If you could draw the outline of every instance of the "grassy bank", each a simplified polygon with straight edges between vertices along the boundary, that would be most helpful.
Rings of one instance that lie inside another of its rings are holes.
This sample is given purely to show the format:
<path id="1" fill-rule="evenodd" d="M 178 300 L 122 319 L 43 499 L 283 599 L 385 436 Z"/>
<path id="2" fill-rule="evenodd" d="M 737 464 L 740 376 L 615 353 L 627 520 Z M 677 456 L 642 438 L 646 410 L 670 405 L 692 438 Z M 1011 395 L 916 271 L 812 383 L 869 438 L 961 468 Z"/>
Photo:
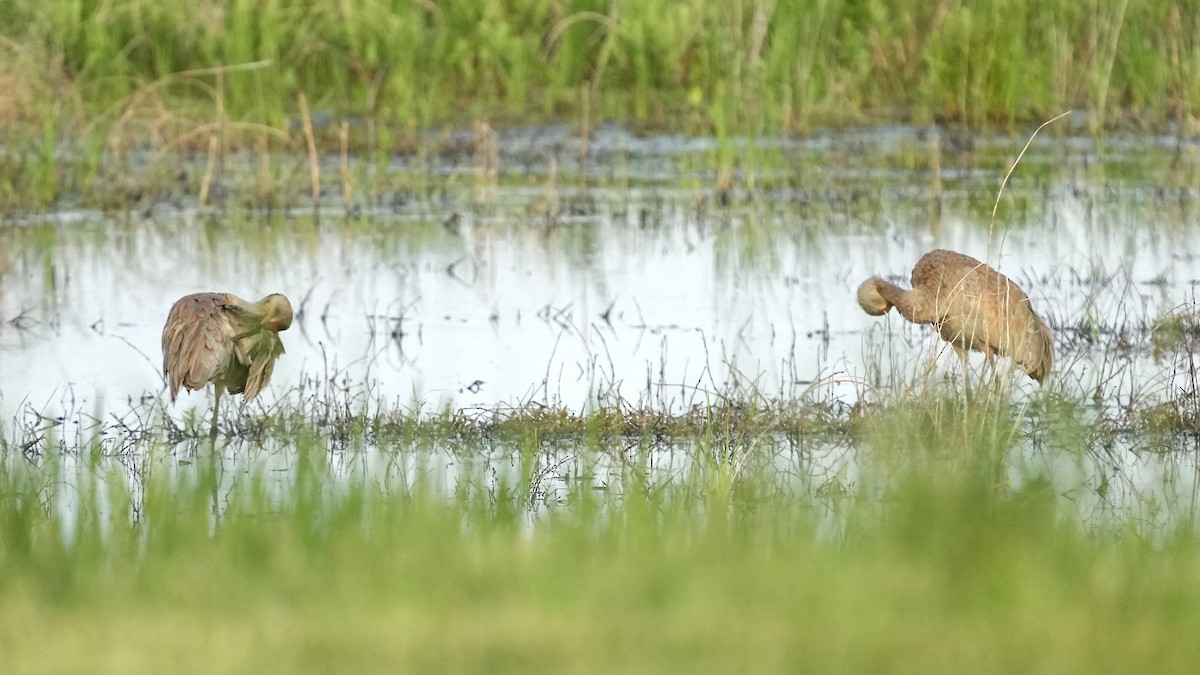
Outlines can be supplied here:
<path id="1" fill-rule="evenodd" d="M 1097 129 L 1121 119 L 1152 123 L 1175 119 L 1191 124 L 1200 101 L 1199 11 L 1189 3 L 1160 0 L 1145 3 L 923 2 L 692 0 L 669 3 L 606 2 L 597 0 L 426 3 L 379 0 L 355 3 L 224 0 L 220 2 L 40 2 L 17 0 L 0 7 L 0 81 L 6 89 L 0 124 L 30 129 L 34 138 L 69 131 L 123 145 L 146 143 L 206 148 L 210 134 L 248 146 L 290 138 L 305 100 L 321 138 L 335 148 L 342 120 L 372 121 L 348 131 L 358 144 L 387 149 L 405 141 L 406 132 L 448 122 L 462 126 L 478 119 L 533 121 L 564 118 L 586 125 L 605 120 L 634 120 L 649 127 L 718 135 L 803 130 L 818 125 L 895 120 L 964 122 L 976 126 L 1025 124 L 1074 108 Z"/>
<path id="2" fill-rule="evenodd" d="M 724 144 L 710 161 L 726 182 L 734 167 L 755 167 L 761 158 L 734 149 L 730 138 L 794 132 L 830 125 L 934 122 L 1023 131 L 1067 109 L 1075 109 L 1074 125 L 1098 133 L 1118 123 L 1193 134 L 1200 97 L 1200 11 L 1186 3 L 1165 1 L 1092 6 L 1066 2 L 918 2 L 694 0 L 666 3 L 531 0 L 436 3 L 376 1 L 352 3 L 131 1 L 120 3 L 18 0 L 0 5 L 0 131 L 0 207 L 33 208 L 97 192 L 119 205 L 165 189 L 182 175 L 202 204 L 221 192 L 213 183 L 232 151 L 245 151 L 258 166 L 255 191 L 260 200 L 317 171 L 346 174 L 365 165 L 385 170 L 394 156 L 452 151 L 475 153 L 483 172 L 494 170 L 494 127 L 551 121 L 568 123 L 583 139 L 603 121 L 616 121 L 638 129 L 715 136 Z M 473 128 L 468 140 L 429 130 Z M 200 168 L 182 166 L 179 152 L 200 156 Z"/>
<path id="3" fill-rule="evenodd" d="M 1079 486 L 1065 493 L 1038 470 L 1023 469 L 1010 452 L 1032 434 L 1047 456 L 1080 464 L 1087 451 L 1026 423 L 1005 397 L 979 398 L 967 409 L 951 390 L 876 407 L 848 430 L 858 469 L 834 482 L 805 483 L 811 455 L 781 448 L 772 436 L 737 435 L 730 413 L 718 411 L 678 446 L 667 477 L 652 471 L 665 436 L 632 436 L 569 428 L 531 415 L 492 426 L 445 420 L 374 438 L 390 469 L 372 472 L 334 468 L 364 462 L 367 449 L 350 444 L 334 451 L 320 424 L 291 428 L 286 472 L 239 467 L 235 445 L 216 455 L 154 440 L 120 462 L 93 455 L 5 452 L 0 464 L 0 665 L 12 672 L 121 671 L 370 670 L 613 672 L 812 670 L 955 672 L 1074 671 L 1186 668 L 1200 655 L 1192 636 L 1200 626 L 1200 550 L 1186 505 L 1167 504 L 1168 516 L 1152 527 L 1141 513 L 1118 509 L 1100 519 L 1083 516 L 1088 499 Z M 576 477 L 561 482 L 547 508 L 531 509 L 530 489 L 549 464 Z M 457 453 L 451 480 L 433 448 L 448 441 Z"/>

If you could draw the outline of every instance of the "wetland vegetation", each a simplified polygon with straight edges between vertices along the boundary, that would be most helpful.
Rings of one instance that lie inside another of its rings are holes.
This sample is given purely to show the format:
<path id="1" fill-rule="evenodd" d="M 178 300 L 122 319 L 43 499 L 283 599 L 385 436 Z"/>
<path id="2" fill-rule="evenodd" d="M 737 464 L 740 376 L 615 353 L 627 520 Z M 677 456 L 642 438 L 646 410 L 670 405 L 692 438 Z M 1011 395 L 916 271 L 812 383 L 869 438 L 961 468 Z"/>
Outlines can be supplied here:
<path id="1" fill-rule="evenodd" d="M 1187 2 L 1104 3 L 823 0 L 686 0 L 664 4 L 598 0 L 449 2 L 150 1 L 109 2 L 16 0 L 0 6 L 0 123 L 6 132 L 0 162 L 0 210 L 43 207 L 61 201 L 119 208 L 179 186 L 205 204 L 230 152 L 245 151 L 259 170 L 245 197 L 287 204 L 310 193 L 310 171 L 283 171 L 273 155 L 284 152 L 334 176 L 350 164 L 381 168 L 372 179 L 330 181 L 330 191 L 382 199 L 395 188 L 383 173 L 397 155 L 418 157 L 464 147 L 456 129 L 476 128 L 468 149 L 486 150 L 490 129 L 550 122 L 567 123 L 584 142 L 604 122 L 615 121 L 647 133 L 681 133 L 718 139 L 706 161 L 718 172 L 757 167 L 759 159 L 735 140 L 848 125 L 900 123 L 1009 131 L 1029 128 L 1066 110 L 1076 110 L 1071 126 L 1100 135 L 1116 126 L 1193 135 L 1200 103 L 1200 9 Z M 190 152 L 205 158 L 198 169 L 181 178 L 179 157 Z"/>
<path id="2" fill-rule="evenodd" d="M 597 2 L 36 2 L 0 3 L 0 670 L 15 672 L 286 671 L 996 671 L 1190 670 L 1199 655 L 1200 587 L 1196 262 L 1200 259 L 1199 10 L 1188 3 L 765 1 Z M 862 314 L 853 291 L 868 275 L 902 280 L 922 252 L 942 246 L 985 258 L 1021 284 L 1055 334 L 1055 367 L 1043 387 L 1003 366 L 968 399 L 957 361 L 928 330 Z M 289 294 L 297 314 L 270 387 L 250 405 L 223 404 L 217 444 L 207 444 L 210 392 L 169 404 L 159 373 L 159 333 L 172 301 L 199 290 Z M 997 194 L 1033 128 L 1068 108 L 1075 112 L 1041 132 Z"/>

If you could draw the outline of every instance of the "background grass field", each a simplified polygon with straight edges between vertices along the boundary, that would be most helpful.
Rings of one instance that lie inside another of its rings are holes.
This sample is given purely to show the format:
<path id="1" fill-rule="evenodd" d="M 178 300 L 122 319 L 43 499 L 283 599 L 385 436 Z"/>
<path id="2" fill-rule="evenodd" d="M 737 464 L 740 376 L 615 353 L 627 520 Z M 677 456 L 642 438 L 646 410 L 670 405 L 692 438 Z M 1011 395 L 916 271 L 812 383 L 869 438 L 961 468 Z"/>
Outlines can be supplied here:
<path id="1" fill-rule="evenodd" d="M 0 672 L 569 672 L 790 671 L 1003 672 L 1192 671 L 1200 656 L 1200 544 L 1196 540 L 1194 380 L 1190 393 L 1129 412 L 1121 429 L 1081 392 L 1051 387 L 1020 404 L 1003 388 L 966 403 L 954 386 L 882 382 L 862 408 L 734 396 L 677 416 L 623 402 L 582 414 L 540 407 L 487 419 L 286 401 L 267 414 L 226 424 L 239 437 L 213 451 L 195 441 L 198 419 L 180 428 L 155 411 L 117 453 L 97 439 L 63 438 L 57 421 L 0 432 Z M 833 0 L 558 1 L 11 0 L 0 4 L 0 208 L 4 244 L 30 255 L 51 289 L 62 276 L 53 257 L 58 225 L 20 220 L 28 213 L 81 207 L 119 213 L 173 199 L 269 213 L 248 226 L 207 219 L 206 238 L 254 245 L 297 223 L 271 210 L 309 199 L 346 207 L 411 191 L 433 195 L 457 178 L 419 176 L 423 156 L 470 152 L 483 183 L 496 180 L 495 129 L 510 125 L 564 124 L 585 141 L 605 121 L 636 131 L 714 137 L 716 150 L 690 162 L 711 163 L 713 182 L 686 186 L 721 202 L 736 167 L 752 188 L 753 168 L 788 160 L 738 140 L 846 125 L 938 124 L 968 152 L 975 130 L 1022 131 L 1071 108 L 1062 128 L 1101 137 L 1112 128 L 1191 138 L 1200 104 L 1200 6 L 1188 2 Z M 1115 485 L 1107 468 L 1130 433 L 1174 471 Z M 1195 326 L 1185 309 L 1155 325 L 1154 338 L 1187 359 Z M 941 151 L 935 139 L 889 161 L 930 168 L 940 214 Z M 851 454 L 853 471 L 815 477 L 813 446 Z M 1176 182 L 1179 220 L 1190 219 L 1190 168 L 1149 169 Z M 753 264 L 772 241 L 763 229 L 729 255 Z M 454 223 L 430 217 L 413 237 L 440 237 Z M 995 205 L 991 182 L 970 195 L 979 214 Z M 348 238 L 372 229 L 356 216 L 340 223 Z M 404 174 L 391 169 L 397 156 L 413 160 Z M 538 185 L 557 197 L 557 174 Z"/>
<path id="2" fill-rule="evenodd" d="M 1073 108 L 1097 131 L 1117 122 L 1159 126 L 1174 122 L 1193 132 L 1200 91 L 1200 9 L 1187 2 L 938 2 L 854 0 L 685 0 L 669 3 L 522 0 L 442 3 L 377 0 L 356 3 L 283 1 L 123 2 L 15 0 L 0 7 L 0 50 L 7 52 L 0 74 L 6 95 L 0 106 L 0 123 L 39 135 L 68 132 L 125 146 L 143 143 L 206 147 L 208 133 L 219 131 L 223 141 L 254 145 L 264 131 L 273 139 L 300 117 L 300 95 L 332 139 L 341 120 L 374 121 L 367 147 L 393 147 L 411 130 L 482 120 L 532 122 L 563 119 L 583 125 L 609 120 L 710 135 L 803 131 L 814 126 L 883 122 L 959 122 L 978 127 L 1027 124 Z"/>

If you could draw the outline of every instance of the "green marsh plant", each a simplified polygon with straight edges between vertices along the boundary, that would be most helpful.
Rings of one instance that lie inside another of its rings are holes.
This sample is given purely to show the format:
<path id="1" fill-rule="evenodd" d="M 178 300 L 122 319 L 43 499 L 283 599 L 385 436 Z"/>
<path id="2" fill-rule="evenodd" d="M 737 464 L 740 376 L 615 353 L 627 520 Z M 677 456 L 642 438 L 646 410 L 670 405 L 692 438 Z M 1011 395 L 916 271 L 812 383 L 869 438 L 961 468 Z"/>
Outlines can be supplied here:
<path id="1" fill-rule="evenodd" d="M 209 154 L 217 158 L 234 151 L 305 153 L 300 97 L 308 102 L 312 141 L 322 156 L 347 151 L 376 159 L 430 145 L 428 130 L 552 122 L 573 123 L 584 137 L 606 120 L 648 131 L 675 131 L 718 138 L 717 172 L 741 170 L 752 187 L 755 167 L 739 166 L 732 140 L 852 123 L 935 122 L 1006 130 L 1074 108 L 1095 135 L 1121 123 L 1193 131 L 1199 78 L 1194 38 L 1200 11 L 1173 0 L 1096 6 L 1060 2 L 894 3 L 783 0 L 687 1 L 664 4 L 596 0 L 423 3 L 376 0 L 354 3 L 249 2 L 57 2 L 50 5 L 20 0 L 0 7 L 0 82 L 9 94 L 0 109 L 6 154 L 27 144 L 37 170 L 24 201 L 44 206 L 95 179 L 99 146 L 113 175 L 128 174 L 135 151 Z"/>

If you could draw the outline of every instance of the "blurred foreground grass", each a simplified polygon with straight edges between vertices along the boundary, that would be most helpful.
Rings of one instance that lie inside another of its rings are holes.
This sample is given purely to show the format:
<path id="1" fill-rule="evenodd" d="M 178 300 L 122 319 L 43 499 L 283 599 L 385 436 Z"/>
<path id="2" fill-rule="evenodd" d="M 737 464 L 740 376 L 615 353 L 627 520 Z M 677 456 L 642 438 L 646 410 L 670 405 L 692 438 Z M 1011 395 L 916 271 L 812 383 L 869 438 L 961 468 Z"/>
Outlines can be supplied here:
<path id="1" fill-rule="evenodd" d="M 734 434 L 730 415 L 714 415 L 690 437 L 672 445 L 685 455 L 665 477 L 653 471 L 662 437 L 559 427 L 551 418 L 530 418 L 492 429 L 501 470 L 471 438 L 443 421 L 406 435 L 377 436 L 378 450 L 396 472 L 345 472 L 334 465 L 366 460 L 351 446 L 336 451 L 319 427 L 292 428 L 283 473 L 239 464 L 226 453 L 151 443 L 121 463 L 78 454 L 5 452 L 0 462 L 0 664 L 6 672 L 116 672 L 375 671 L 501 672 L 726 671 L 1075 672 L 1189 669 L 1200 655 L 1200 549 L 1187 503 L 1166 503 L 1153 524 L 1138 508 L 1085 515 L 1089 481 L 1063 491 L 1055 477 L 1016 459 L 1011 450 L 1032 438 L 1051 459 L 1082 467 L 1089 452 L 1047 430 L 1073 423 L 1070 406 L 1052 407 L 1031 427 L 1005 393 L 967 405 L 953 394 L 879 404 L 849 425 L 856 467 L 830 480 L 809 482 L 805 451 L 769 434 Z M 565 472 L 544 509 L 537 506 L 539 476 Z M 447 443 L 455 458 L 444 468 L 429 449 Z M 763 419 L 750 417 L 745 430 L 762 429 Z"/>

